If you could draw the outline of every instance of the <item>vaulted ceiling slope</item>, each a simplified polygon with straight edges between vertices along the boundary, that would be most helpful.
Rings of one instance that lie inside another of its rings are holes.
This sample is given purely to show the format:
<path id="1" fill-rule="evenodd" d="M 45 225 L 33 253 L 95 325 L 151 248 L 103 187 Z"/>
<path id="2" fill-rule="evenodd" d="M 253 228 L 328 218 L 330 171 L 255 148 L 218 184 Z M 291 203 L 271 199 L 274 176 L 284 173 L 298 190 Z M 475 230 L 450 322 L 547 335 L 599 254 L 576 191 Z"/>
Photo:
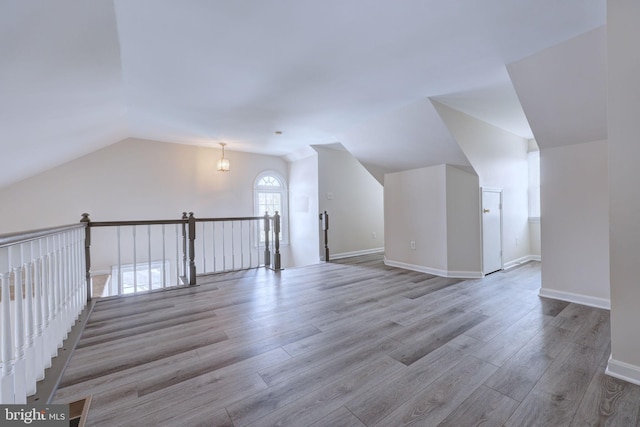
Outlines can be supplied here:
<path id="1" fill-rule="evenodd" d="M 603 26 L 549 48 L 509 65 L 508 70 L 537 142 L 541 148 L 548 148 L 607 139 L 607 76 L 606 27 Z"/>
<path id="2" fill-rule="evenodd" d="M 339 136 L 371 120 L 429 97 L 523 136 L 530 131 L 512 90 L 505 65 L 605 24 L 606 0 L 482 0 L 405 0 L 244 1 L 158 0 L 0 0 L 0 187 L 16 181 L 130 136 L 177 143 L 213 145 L 226 140 L 229 149 L 287 156 L 308 145 L 338 142 Z M 415 157 L 402 134 L 397 134 L 392 148 L 387 141 L 357 141 L 343 144 L 351 151 L 371 154 L 397 148 L 409 154 L 393 168 L 410 168 Z M 385 167 L 392 156 L 376 155 Z"/>

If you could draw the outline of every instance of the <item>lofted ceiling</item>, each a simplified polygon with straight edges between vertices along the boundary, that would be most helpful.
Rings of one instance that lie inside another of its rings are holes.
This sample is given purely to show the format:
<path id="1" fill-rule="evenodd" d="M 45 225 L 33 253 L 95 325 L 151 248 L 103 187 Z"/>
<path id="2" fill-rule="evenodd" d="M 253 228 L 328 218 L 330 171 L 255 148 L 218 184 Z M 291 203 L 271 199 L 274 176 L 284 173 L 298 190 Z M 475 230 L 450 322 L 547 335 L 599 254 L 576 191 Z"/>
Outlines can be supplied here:
<path id="1" fill-rule="evenodd" d="M 356 138 L 340 141 L 346 135 L 367 132 L 362 125 L 384 115 L 391 122 L 396 111 L 418 111 L 431 98 L 528 139 L 533 136 L 504 66 L 605 24 L 606 0 L 446 0 L 348 0 L 299 1 L 295 0 L 21 0 L 0 0 L 0 188 L 128 137 L 213 146 L 225 140 L 228 149 L 292 157 L 313 144 L 341 143 L 380 167 L 409 168 L 416 163 L 409 144 L 402 148 L 404 138 L 398 132 L 392 145 L 386 138 Z M 400 147 L 405 156 L 387 156 L 384 151 Z"/>

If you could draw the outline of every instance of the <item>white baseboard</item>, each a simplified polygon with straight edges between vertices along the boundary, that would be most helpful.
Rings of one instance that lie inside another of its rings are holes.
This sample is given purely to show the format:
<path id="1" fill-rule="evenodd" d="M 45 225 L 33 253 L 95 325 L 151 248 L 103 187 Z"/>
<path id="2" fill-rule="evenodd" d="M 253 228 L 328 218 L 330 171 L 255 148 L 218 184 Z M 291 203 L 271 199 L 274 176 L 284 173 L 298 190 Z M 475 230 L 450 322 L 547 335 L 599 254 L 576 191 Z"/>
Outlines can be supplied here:
<path id="1" fill-rule="evenodd" d="M 532 261 L 541 261 L 541 256 L 539 255 L 528 255 L 523 257 L 522 257 L 505 263 L 503 268 L 506 270 L 510 269 L 525 263 Z"/>
<path id="2" fill-rule="evenodd" d="M 380 248 L 376 248 L 364 250 L 348 252 L 333 254 L 330 253 L 330 260 L 346 258 L 357 256 L 373 254 L 380 253 L 384 253 L 384 247 Z"/>
<path id="3" fill-rule="evenodd" d="M 608 299 L 567 292 L 548 289 L 540 288 L 539 292 L 539 296 L 559 300 L 570 302 L 593 307 L 610 310 L 610 300 Z"/>
<path id="4" fill-rule="evenodd" d="M 451 278 L 472 279 L 480 278 L 484 277 L 481 271 L 453 271 L 437 269 L 424 266 L 410 264 L 402 262 L 389 260 L 385 257 L 384 264 L 390 266 L 425 273 L 443 277 Z"/>
<path id="5" fill-rule="evenodd" d="M 605 373 L 610 376 L 623 380 L 636 385 L 640 385 L 640 367 L 623 362 L 615 360 L 610 356 L 607 367 Z"/>

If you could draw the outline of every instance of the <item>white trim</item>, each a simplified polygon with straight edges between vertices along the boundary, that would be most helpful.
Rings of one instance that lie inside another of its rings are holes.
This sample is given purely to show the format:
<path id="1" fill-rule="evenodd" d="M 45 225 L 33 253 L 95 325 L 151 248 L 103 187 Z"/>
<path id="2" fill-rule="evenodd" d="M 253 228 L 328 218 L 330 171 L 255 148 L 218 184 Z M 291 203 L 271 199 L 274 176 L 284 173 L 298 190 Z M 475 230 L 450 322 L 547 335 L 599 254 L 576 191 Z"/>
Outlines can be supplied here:
<path id="1" fill-rule="evenodd" d="M 539 296 L 570 302 L 593 307 L 610 310 L 610 300 L 608 299 L 602 298 L 562 291 L 540 288 L 539 292 Z"/>
<path id="2" fill-rule="evenodd" d="M 503 191 L 503 189 L 502 188 L 494 187 L 483 187 L 485 186 L 481 187 L 481 191 L 495 192 L 502 193 Z"/>
<path id="3" fill-rule="evenodd" d="M 528 255 L 523 257 L 504 263 L 504 270 L 507 270 L 523 264 L 532 261 L 541 261 L 541 256 L 539 255 Z"/>
<path id="4" fill-rule="evenodd" d="M 453 271 L 437 269 L 424 266 L 410 264 L 402 262 L 389 260 L 385 257 L 384 261 L 385 265 L 430 274 L 450 278 L 473 279 L 482 278 L 485 276 L 479 271 Z"/>
<path id="5" fill-rule="evenodd" d="M 636 385 L 640 385 L 640 367 L 613 359 L 612 356 L 610 356 L 607 367 L 605 373 L 610 376 L 623 380 Z"/>
<path id="6" fill-rule="evenodd" d="M 111 270 L 109 269 L 107 270 L 92 270 L 90 273 L 91 277 L 101 275 L 109 275 L 111 274 Z"/>
<path id="7" fill-rule="evenodd" d="M 384 247 L 376 248 L 356 251 L 333 254 L 330 253 L 330 260 L 346 258 L 363 255 L 382 253 L 384 252 Z"/>

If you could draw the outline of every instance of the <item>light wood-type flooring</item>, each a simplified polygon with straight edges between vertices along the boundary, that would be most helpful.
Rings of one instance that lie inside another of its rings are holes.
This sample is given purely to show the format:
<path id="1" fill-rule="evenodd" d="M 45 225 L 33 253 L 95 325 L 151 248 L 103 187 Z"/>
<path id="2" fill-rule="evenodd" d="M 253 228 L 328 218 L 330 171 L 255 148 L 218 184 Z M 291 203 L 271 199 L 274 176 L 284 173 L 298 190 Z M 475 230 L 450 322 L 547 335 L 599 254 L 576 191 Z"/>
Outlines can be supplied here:
<path id="1" fill-rule="evenodd" d="M 398 426 L 408 424 L 419 426 L 638 426 L 640 421 L 640 387 L 604 375 L 610 348 L 609 311 L 539 297 L 540 265 L 531 263 L 477 280 L 446 279 L 385 266 L 379 254 L 277 272 L 261 269 L 202 277 L 197 287 L 122 298 L 99 300 L 55 394 L 55 402 L 67 402 L 93 394 L 87 426 Z"/>

